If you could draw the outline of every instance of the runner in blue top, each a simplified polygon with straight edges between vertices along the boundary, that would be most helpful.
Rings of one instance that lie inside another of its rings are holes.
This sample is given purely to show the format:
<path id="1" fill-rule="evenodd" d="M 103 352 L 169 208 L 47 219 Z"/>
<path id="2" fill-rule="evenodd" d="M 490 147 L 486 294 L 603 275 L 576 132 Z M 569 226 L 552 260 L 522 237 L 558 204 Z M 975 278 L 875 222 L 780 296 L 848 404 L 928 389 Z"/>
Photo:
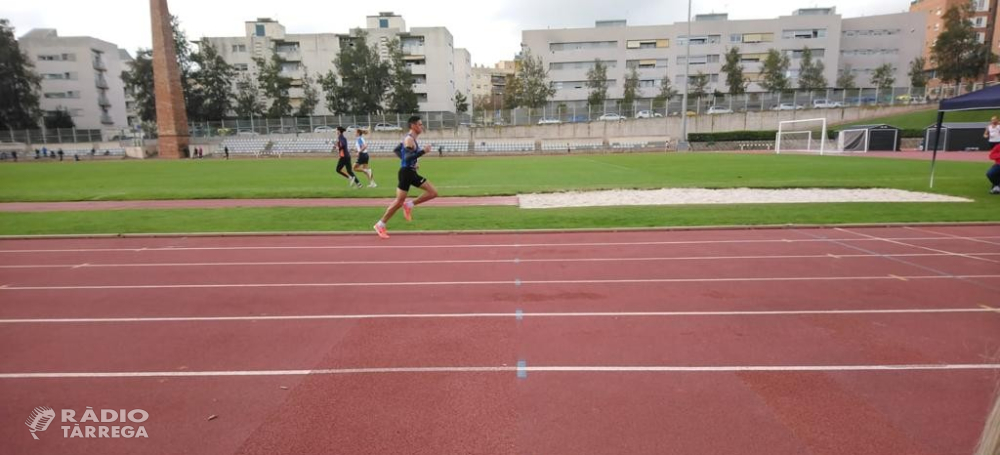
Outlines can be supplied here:
<path id="1" fill-rule="evenodd" d="M 368 187 L 373 188 L 378 187 L 373 178 L 373 172 L 369 164 L 370 158 L 368 152 L 368 148 L 364 136 L 368 132 L 365 130 L 360 128 L 356 130 L 357 138 L 355 144 L 355 150 L 357 151 L 358 155 L 357 161 L 354 167 L 354 172 L 363 172 L 368 177 L 369 183 Z"/>
<path id="2" fill-rule="evenodd" d="M 423 131 L 423 125 L 420 116 L 413 116 L 408 121 L 410 131 L 403 140 L 399 148 L 401 164 L 398 174 L 398 183 L 396 198 L 382 217 L 373 228 L 382 239 L 389 238 L 387 231 L 387 223 L 400 208 L 404 208 L 404 215 L 407 221 L 412 221 L 412 211 L 414 206 L 422 204 L 436 198 L 438 194 L 434 186 L 417 172 L 419 166 L 418 162 L 419 158 L 431 150 L 429 145 L 421 149 L 416 139 Z M 425 192 L 414 201 L 406 201 L 410 188 L 416 186 Z"/>

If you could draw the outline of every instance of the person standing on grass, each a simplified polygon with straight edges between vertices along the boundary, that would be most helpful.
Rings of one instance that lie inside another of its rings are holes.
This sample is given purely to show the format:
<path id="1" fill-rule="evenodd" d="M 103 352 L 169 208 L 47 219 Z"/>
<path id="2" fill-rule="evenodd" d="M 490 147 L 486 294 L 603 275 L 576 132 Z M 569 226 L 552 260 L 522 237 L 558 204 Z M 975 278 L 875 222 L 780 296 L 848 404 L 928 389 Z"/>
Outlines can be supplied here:
<path id="1" fill-rule="evenodd" d="M 348 143 L 344 133 L 346 129 L 342 127 L 337 127 L 338 137 L 335 145 L 339 158 L 336 172 L 349 180 L 349 187 L 355 187 L 360 188 L 361 184 L 354 173 L 352 169 L 350 153 L 348 147 Z"/>
<path id="2" fill-rule="evenodd" d="M 395 151 L 402 162 L 398 173 L 398 183 L 396 198 L 386 211 L 384 215 L 376 224 L 374 228 L 379 237 L 385 239 L 389 238 L 387 231 L 387 223 L 401 207 L 404 211 L 404 216 L 407 221 L 412 221 L 412 210 L 416 205 L 420 205 L 437 197 L 438 193 L 432 184 L 425 178 L 418 174 L 419 165 L 418 161 L 420 157 L 432 150 L 430 144 L 421 149 L 416 139 L 423 131 L 423 125 L 420 116 L 414 116 L 409 118 L 408 122 L 410 130 Z M 414 186 L 425 191 L 420 197 L 413 201 L 407 201 L 409 189 Z"/>
<path id="3" fill-rule="evenodd" d="M 373 172 L 369 165 L 370 159 L 368 152 L 368 146 L 363 136 L 368 132 L 360 128 L 356 130 L 357 138 L 355 144 L 355 148 L 358 154 L 357 162 L 354 167 L 355 172 L 362 172 L 368 177 L 369 182 L 368 188 L 376 188 L 377 186 L 373 178 Z"/>
<path id="4" fill-rule="evenodd" d="M 993 186 L 990 193 L 996 195 L 1000 194 L 1000 118 L 993 116 L 990 123 L 984 132 L 983 137 L 988 139 L 991 148 L 989 159 L 995 163 L 988 171 L 986 175 Z"/>
<path id="5" fill-rule="evenodd" d="M 225 146 L 224 149 L 225 159 L 228 160 L 229 158 L 229 151 L 228 146 Z"/>

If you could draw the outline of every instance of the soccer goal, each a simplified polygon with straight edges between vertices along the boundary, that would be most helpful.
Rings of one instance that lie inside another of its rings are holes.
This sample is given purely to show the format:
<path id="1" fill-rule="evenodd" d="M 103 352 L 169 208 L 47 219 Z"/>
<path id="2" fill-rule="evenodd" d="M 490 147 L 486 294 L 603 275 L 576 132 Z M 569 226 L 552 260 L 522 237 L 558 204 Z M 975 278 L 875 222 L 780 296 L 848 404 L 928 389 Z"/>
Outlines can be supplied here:
<path id="1" fill-rule="evenodd" d="M 803 152 L 824 154 L 826 150 L 827 124 L 826 118 L 796 120 L 780 122 L 776 138 L 775 150 L 778 155 L 783 152 Z"/>
<path id="2" fill-rule="evenodd" d="M 871 151 L 898 151 L 900 143 L 899 134 L 899 130 L 894 128 L 885 128 L 877 127 L 875 128 L 866 127 L 851 129 L 841 131 L 838 135 L 837 144 L 837 150 L 843 152 L 858 152 L 863 153 Z"/>

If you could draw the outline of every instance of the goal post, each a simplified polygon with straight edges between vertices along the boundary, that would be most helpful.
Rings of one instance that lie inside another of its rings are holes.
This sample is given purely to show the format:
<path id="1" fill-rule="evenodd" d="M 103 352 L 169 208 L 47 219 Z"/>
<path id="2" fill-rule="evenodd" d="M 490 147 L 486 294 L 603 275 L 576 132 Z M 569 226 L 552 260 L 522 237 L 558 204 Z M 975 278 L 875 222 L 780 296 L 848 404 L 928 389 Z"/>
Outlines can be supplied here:
<path id="1" fill-rule="evenodd" d="M 784 121 L 780 122 L 776 137 L 775 148 L 776 153 L 789 152 L 808 152 L 813 153 L 818 152 L 821 156 L 826 152 L 827 130 L 827 118 L 822 118 Z M 813 147 L 818 141 L 818 148 Z M 804 144 L 805 148 L 796 146 Z"/>

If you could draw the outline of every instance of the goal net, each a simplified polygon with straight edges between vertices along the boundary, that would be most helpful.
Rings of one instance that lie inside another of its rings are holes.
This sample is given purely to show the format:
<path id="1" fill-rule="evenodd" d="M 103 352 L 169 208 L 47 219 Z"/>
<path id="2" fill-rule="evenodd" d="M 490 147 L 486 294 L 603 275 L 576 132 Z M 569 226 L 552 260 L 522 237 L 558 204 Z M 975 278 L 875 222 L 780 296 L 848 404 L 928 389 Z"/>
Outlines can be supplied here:
<path id="1" fill-rule="evenodd" d="M 827 150 L 826 144 L 827 132 L 827 123 L 826 118 L 796 120 L 780 122 L 778 131 L 776 136 L 775 151 L 779 154 L 783 152 L 799 152 L 824 154 Z"/>
<path id="2" fill-rule="evenodd" d="M 867 152 L 869 149 L 870 137 L 868 129 L 855 129 L 853 130 L 843 130 L 838 135 L 837 150 L 845 152 Z"/>

